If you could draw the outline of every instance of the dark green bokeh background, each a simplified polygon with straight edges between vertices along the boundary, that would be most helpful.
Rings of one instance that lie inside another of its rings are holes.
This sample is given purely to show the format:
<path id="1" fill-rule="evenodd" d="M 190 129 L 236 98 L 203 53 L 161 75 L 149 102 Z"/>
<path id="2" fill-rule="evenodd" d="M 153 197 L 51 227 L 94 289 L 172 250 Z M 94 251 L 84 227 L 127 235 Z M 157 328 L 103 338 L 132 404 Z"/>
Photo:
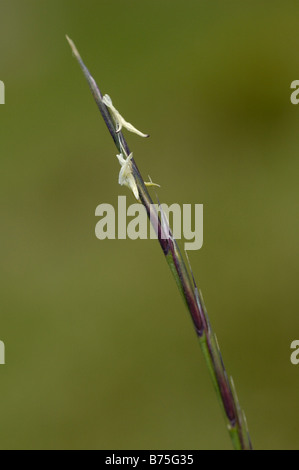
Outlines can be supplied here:
<path id="1" fill-rule="evenodd" d="M 0 448 L 199 449 L 231 448 L 224 422 L 192 325 L 160 249 L 156 241 L 98 241 L 94 235 L 96 206 L 103 202 L 115 204 L 120 193 L 135 201 L 126 188 L 117 185 L 119 166 L 113 144 L 65 38 L 66 32 L 74 41 L 103 92 L 109 93 L 125 118 L 152 137 L 146 141 L 130 134 L 126 136 L 142 174 L 160 183 L 159 197 L 164 203 L 204 203 L 204 247 L 189 255 L 229 372 L 234 378 L 240 401 L 245 409 L 255 449 L 298 448 L 299 414 L 298 404 L 299 368 L 290 363 L 290 343 L 299 337 L 299 249 L 298 238 L 299 108 L 290 103 L 290 83 L 299 78 L 299 3 L 294 1 L 182 1 L 0 0 L 0 78 L 6 84 L 6 104 L 0 107 L 1 195 L 1 263 L 0 338 L 6 344 L 7 364 L 0 367 Z"/>

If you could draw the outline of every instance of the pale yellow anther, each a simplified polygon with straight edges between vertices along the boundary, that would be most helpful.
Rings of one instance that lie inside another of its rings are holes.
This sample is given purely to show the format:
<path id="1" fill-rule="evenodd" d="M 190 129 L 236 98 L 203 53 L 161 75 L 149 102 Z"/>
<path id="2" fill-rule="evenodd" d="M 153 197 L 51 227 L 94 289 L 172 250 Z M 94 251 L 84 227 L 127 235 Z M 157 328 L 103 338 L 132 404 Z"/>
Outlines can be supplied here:
<path id="1" fill-rule="evenodd" d="M 150 187 L 160 187 L 158 188 L 162 187 L 158 184 L 153 182 L 144 182 L 145 186 Z"/>
<path id="2" fill-rule="evenodd" d="M 149 137 L 149 135 L 143 133 L 135 128 L 132 124 L 128 122 L 124 119 L 116 108 L 115 108 L 109 95 L 105 94 L 102 99 L 102 101 L 110 110 L 116 125 L 116 132 L 119 133 L 123 127 L 132 132 L 142 137 Z"/>
<path id="3" fill-rule="evenodd" d="M 145 186 L 150 187 L 162 187 L 158 184 L 153 182 L 150 176 L 149 175 L 149 179 L 150 181 L 148 182 L 144 182 Z"/>
<path id="4" fill-rule="evenodd" d="M 119 181 L 118 181 L 120 185 L 124 185 L 130 188 L 132 191 L 136 199 L 139 200 L 139 194 L 136 182 L 132 172 L 132 163 L 131 161 L 133 157 L 133 153 L 132 153 L 125 159 L 122 153 L 118 155 L 117 156 L 117 157 L 121 166 L 121 169 L 119 175 Z"/>

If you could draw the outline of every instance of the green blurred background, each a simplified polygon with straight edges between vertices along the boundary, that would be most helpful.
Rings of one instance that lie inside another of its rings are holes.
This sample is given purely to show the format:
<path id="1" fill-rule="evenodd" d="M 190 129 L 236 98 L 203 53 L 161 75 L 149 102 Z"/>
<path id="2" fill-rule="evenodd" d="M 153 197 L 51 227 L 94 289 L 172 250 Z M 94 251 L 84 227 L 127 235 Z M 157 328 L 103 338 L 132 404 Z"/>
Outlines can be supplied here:
<path id="1" fill-rule="evenodd" d="M 290 343 L 299 337 L 299 247 L 298 240 L 299 108 L 290 103 L 290 83 L 299 78 L 299 3 L 294 1 L 148 0 L 115 1 L 69 0 L 0 0 L 0 78 L 6 84 L 6 104 L 0 107 L 1 197 L 0 338 L 6 345 L 6 365 L 0 367 L 0 449 L 48 449 L 231 449 L 230 440 L 190 319 L 156 241 L 99 241 L 94 235 L 96 206 L 103 202 L 116 204 L 118 194 L 135 201 L 127 189 L 117 184 L 119 168 L 115 147 L 102 121 L 83 76 L 65 39 L 66 32 L 73 40 L 104 94 L 109 93 L 125 118 L 152 137 L 146 141 L 126 133 L 141 173 L 160 183 L 159 200 L 168 203 L 204 203 L 204 246 L 200 251 L 190 252 L 191 263 L 219 341 L 227 369 L 234 378 L 241 404 L 245 409 L 255 449 L 299 449 L 299 367 L 290 363 Z"/>

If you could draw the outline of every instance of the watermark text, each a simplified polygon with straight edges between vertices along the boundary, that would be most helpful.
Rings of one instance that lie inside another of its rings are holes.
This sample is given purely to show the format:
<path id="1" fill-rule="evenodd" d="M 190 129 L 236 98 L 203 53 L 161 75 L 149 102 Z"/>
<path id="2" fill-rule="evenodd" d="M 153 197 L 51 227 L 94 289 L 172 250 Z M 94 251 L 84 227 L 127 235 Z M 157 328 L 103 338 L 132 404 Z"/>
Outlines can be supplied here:
<path id="1" fill-rule="evenodd" d="M 5 104 L 5 87 L 4 82 L 0 80 L 0 104 Z"/>
<path id="2" fill-rule="evenodd" d="M 291 353 L 290 360 L 293 365 L 298 365 L 299 363 L 299 340 L 295 340 L 291 342 L 290 348 L 295 350 Z"/>
<path id="3" fill-rule="evenodd" d="M 4 365 L 5 363 L 5 346 L 3 341 L 0 341 L 0 365 Z"/>
<path id="4" fill-rule="evenodd" d="M 290 87 L 291 89 L 295 89 L 296 90 L 292 92 L 290 98 L 292 104 L 297 105 L 299 102 L 299 80 L 293 80 Z"/>
<path id="5" fill-rule="evenodd" d="M 118 196 L 118 202 L 117 213 L 112 205 L 104 203 L 97 206 L 95 215 L 101 219 L 96 223 L 95 232 L 96 236 L 99 240 L 110 239 L 124 239 L 128 238 L 133 240 L 140 239 L 157 239 L 159 227 L 158 214 L 160 215 L 160 238 L 167 239 L 172 237 L 178 240 L 183 238 L 185 241 L 184 246 L 185 250 L 199 250 L 203 244 L 203 204 L 197 204 L 193 205 L 187 204 L 180 205 L 175 203 L 169 206 L 166 204 L 152 204 L 150 207 L 150 223 L 145 208 L 145 207 L 139 203 L 132 204 L 127 207 L 126 200 L 126 196 Z M 170 232 L 169 225 L 171 225 L 172 231 Z"/>

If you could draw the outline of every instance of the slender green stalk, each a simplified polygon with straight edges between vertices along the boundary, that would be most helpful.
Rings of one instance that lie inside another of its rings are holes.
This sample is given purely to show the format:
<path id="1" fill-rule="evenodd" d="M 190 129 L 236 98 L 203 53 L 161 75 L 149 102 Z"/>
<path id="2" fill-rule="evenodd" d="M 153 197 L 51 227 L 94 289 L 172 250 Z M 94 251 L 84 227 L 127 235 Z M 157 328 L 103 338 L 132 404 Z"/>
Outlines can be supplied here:
<path id="1" fill-rule="evenodd" d="M 119 125 L 121 117 L 108 100 L 103 97 L 95 81 L 83 62 L 73 42 L 67 37 L 73 53 L 79 63 L 91 90 L 92 94 L 104 120 L 116 146 L 121 155 L 126 157 L 126 165 L 127 170 L 125 184 L 131 187 L 135 195 L 135 187 L 137 195 L 144 207 L 156 231 L 158 239 L 166 259 L 192 319 L 197 336 L 212 379 L 213 384 L 220 402 L 225 418 L 227 426 L 234 448 L 242 450 L 251 450 L 252 447 L 244 413 L 240 407 L 232 379 L 229 379 L 225 369 L 217 339 L 211 327 L 201 292 L 196 285 L 189 261 L 189 272 L 185 263 L 176 241 L 173 236 L 167 222 L 163 216 L 163 211 L 160 219 L 143 179 L 140 173 Z M 129 130 L 138 131 L 131 125 L 123 120 L 124 125 L 132 126 Z"/>

